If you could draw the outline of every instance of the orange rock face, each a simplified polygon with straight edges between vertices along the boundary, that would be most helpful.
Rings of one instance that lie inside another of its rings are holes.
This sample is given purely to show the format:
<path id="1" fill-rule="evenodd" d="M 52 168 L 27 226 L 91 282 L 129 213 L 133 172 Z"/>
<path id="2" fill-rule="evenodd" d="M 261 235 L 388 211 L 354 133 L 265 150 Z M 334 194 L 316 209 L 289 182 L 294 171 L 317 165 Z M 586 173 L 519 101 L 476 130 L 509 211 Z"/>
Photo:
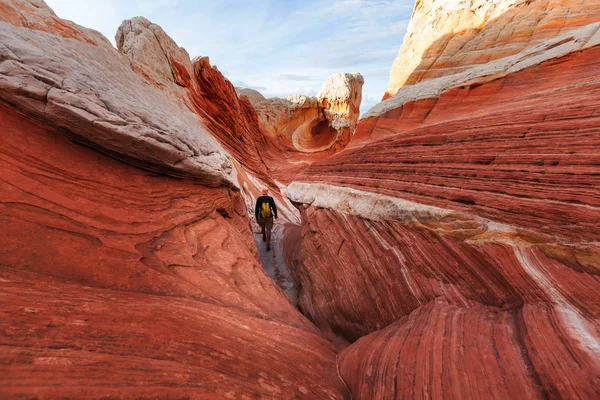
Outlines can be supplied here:
<path id="1" fill-rule="evenodd" d="M 220 143 L 245 169 L 271 186 L 275 188 L 260 153 L 272 151 L 266 138 L 260 133 L 257 114 L 247 99 L 243 98 L 239 99 L 232 84 L 214 67 L 210 63 L 207 56 L 191 60 L 187 52 L 181 48 L 157 25 L 142 17 L 138 17 L 124 21 L 117 32 L 116 39 L 119 50 L 129 58 L 133 70 L 157 87 L 177 98 L 199 117 L 208 130 Z"/>
<path id="2" fill-rule="evenodd" d="M 477 0 L 462 1 L 452 0 L 417 0 L 411 21 L 402 46 L 391 70 L 389 87 L 385 94 L 384 99 L 391 97 L 403 86 L 410 85 L 429 79 L 450 75 L 470 69 L 474 65 L 482 64 L 521 52 L 538 44 L 543 41 L 565 33 L 574 28 L 597 21 L 600 13 L 600 2 L 593 1 L 538 0 L 534 1 L 518 0 L 485 1 Z"/>
<path id="3" fill-rule="evenodd" d="M 428 397 L 462 399 L 550 398 L 559 397 L 590 399 L 598 396 L 597 361 L 586 352 L 572 345 L 574 337 L 554 327 L 565 325 L 565 316 L 545 306 L 528 304 L 519 309 L 507 311 L 478 306 L 462 308 L 437 300 L 417 308 L 414 312 L 383 330 L 362 338 L 340 354 L 340 374 L 350 385 L 354 398 L 363 399 L 396 398 L 401 399 Z"/>
<path id="4" fill-rule="evenodd" d="M 116 36 L 118 51 L 98 33 L 61 20 L 40 0 L 4 0 L 0 5 L 0 293 L 0 391 L 5 398 L 220 398 L 331 399 L 428 398 L 439 399 L 600 398 L 600 131 L 600 27 L 597 2 L 520 1 L 472 2 L 418 2 L 403 51 L 418 63 L 390 89 L 393 96 L 374 107 L 357 125 L 362 76 L 339 73 L 328 80 L 318 98 L 264 99 L 260 94 L 238 90 L 205 57 L 193 60 L 160 27 L 140 16 L 123 22 Z M 254 201 L 264 186 L 270 187 L 282 219 L 273 232 L 277 245 L 266 255 L 249 219 Z M 299 312 L 275 281 L 295 300 L 297 282 Z"/>

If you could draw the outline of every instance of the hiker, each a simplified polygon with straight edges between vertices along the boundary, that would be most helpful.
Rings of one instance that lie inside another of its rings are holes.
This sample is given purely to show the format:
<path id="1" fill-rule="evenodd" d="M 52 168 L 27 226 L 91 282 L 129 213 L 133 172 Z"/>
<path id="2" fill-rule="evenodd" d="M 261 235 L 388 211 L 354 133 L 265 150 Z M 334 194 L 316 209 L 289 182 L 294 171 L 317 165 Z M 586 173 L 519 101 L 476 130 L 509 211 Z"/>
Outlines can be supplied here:
<path id="1" fill-rule="evenodd" d="M 267 242 L 267 251 L 270 251 L 271 232 L 273 225 L 273 219 L 278 218 L 277 213 L 277 208 L 273 198 L 267 194 L 270 192 L 265 187 L 262 191 L 262 196 L 258 197 L 256 201 L 255 212 L 256 219 L 262 230 L 263 242 Z"/>

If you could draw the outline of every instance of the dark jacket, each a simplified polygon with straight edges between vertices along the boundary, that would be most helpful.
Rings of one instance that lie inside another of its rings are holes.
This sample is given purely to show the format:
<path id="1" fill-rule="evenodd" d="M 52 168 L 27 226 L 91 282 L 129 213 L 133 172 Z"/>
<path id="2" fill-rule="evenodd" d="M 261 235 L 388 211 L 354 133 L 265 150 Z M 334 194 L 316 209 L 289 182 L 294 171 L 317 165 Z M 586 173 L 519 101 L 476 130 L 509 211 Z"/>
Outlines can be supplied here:
<path id="1" fill-rule="evenodd" d="M 255 207 L 255 215 L 257 220 L 258 220 L 260 216 L 260 212 L 262 208 L 262 204 L 265 202 L 268 202 L 272 211 L 272 216 L 273 214 L 276 218 L 277 216 L 277 208 L 275 204 L 274 199 L 270 196 L 261 196 L 257 198 L 257 199 Z"/>

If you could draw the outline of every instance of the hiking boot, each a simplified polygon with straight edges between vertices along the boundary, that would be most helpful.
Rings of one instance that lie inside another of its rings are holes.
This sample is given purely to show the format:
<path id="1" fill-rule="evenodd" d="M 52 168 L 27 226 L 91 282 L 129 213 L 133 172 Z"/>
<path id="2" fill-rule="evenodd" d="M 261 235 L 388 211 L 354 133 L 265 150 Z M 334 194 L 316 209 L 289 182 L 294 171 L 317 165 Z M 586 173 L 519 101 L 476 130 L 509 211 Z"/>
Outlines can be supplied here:
<path id="1" fill-rule="evenodd" d="M 267 251 L 269 251 L 271 250 L 271 248 L 270 244 L 267 244 L 267 249 L 266 247 Z"/>
<path id="2" fill-rule="evenodd" d="M 263 233 L 262 238 L 263 238 L 263 242 L 266 242 L 266 235 L 267 234 Z"/>

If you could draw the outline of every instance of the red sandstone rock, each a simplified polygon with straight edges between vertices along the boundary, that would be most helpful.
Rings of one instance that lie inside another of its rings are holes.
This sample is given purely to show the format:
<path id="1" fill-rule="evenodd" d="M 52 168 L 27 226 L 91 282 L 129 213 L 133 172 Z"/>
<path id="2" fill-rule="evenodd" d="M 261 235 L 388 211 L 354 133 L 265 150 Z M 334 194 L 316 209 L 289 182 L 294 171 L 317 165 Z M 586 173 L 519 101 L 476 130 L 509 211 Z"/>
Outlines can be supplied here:
<path id="1" fill-rule="evenodd" d="M 360 124 L 354 147 L 312 167 L 288 189 L 290 197 L 301 206 L 304 224 L 299 232 L 289 228 L 283 235 L 286 244 L 300 240 L 302 245 L 288 261 L 297 264 L 294 277 L 302 284 L 300 306 L 336 345 L 325 342 L 314 326 L 297 312 L 259 266 L 244 202 L 251 203 L 261 188 L 292 179 L 302 168 L 341 149 L 329 145 L 329 135 L 344 145 L 351 135 L 354 97 L 344 91 L 322 98 L 335 100 L 319 105 L 327 116 L 304 135 L 282 135 L 293 144 L 290 149 L 260 134 L 260 109 L 257 115 L 249 97 L 236 94 L 234 88 L 205 57 L 194 61 L 157 26 L 140 17 L 123 23 L 116 37 L 121 55 L 101 35 L 58 19 L 41 1 L 4 1 L 0 6 L 0 116 L 4 140 L 0 143 L 0 295 L 8 301 L 0 311 L 1 391 L 9 397 L 342 398 L 349 395 L 337 372 L 349 385 L 354 398 L 595 398 L 600 396 L 599 264 L 597 178 L 600 168 L 596 151 L 599 81 L 596 78 L 600 38 L 594 24 L 478 69 L 434 79 L 430 69 L 422 79 L 428 80 L 381 104 Z M 276 192 L 283 218 L 294 223 L 296 215 Z M 565 28 L 589 22 L 588 14 L 566 18 Z M 312 129 L 336 129 L 328 135 L 328 140 L 314 141 Z M 436 66 L 442 76 L 454 66 L 442 63 Z M 335 349 L 355 342 L 340 354 L 338 366 Z M 99 59 L 112 67 L 98 72 Z"/>
<path id="2" fill-rule="evenodd" d="M 326 160 L 315 163 L 288 187 L 288 196 L 301 207 L 303 218 L 301 248 L 295 253 L 295 273 L 300 281 L 299 307 L 330 337 L 337 335 L 352 343 L 340 356 L 340 372 L 356 398 L 573 398 L 600 397 L 600 308 L 598 272 L 600 268 L 600 226 L 598 134 L 600 119 L 600 82 L 596 73 L 600 59 L 597 23 L 573 31 L 572 38 L 553 40 L 537 48 L 540 52 L 518 54 L 513 65 L 500 60 L 464 74 L 434 79 L 401 89 L 395 97 L 381 103 L 360 122 L 351 147 Z M 521 68 L 518 59 L 530 64 Z"/>
<path id="3" fill-rule="evenodd" d="M 286 99 L 275 98 L 265 99 L 259 94 L 251 94 L 250 99 L 258 114 L 261 129 L 264 135 L 270 139 L 273 144 L 284 150 L 293 152 L 310 153 L 329 151 L 339 151 L 347 145 L 353 135 L 360 113 L 359 109 L 362 98 L 362 87 L 364 80 L 360 74 L 338 73 L 330 76 L 324 83 L 321 91 L 317 97 L 299 96 L 291 96 Z M 294 154 L 295 158 L 302 159 L 302 155 Z"/>
<path id="4" fill-rule="evenodd" d="M 46 276 L 2 267 L 0 271 L 0 294 L 4 297 L 0 323 L 0 360 L 2 367 L 0 382 L 3 398 L 187 398 L 194 399 L 241 398 L 307 398 L 340 399 L 346 391 L 336 372 L 335 358 L 330 344 L 318 336 L 283 323 L 260 318 L 235 309 L 182 297 L 148 295 L 122 290 L 112 290 L 69 283 Z"/>
<path id="5" fill-rule="evenodd" d="M 258 129 L 232 131 L 238 142 L 223 135 L 233 127 L 243 129 L 256 114 L 248 102 L 243 100 L 224 111 L 215 108 L 237 98 L 230 84 L 204 59 L 192 66 L 184 50 L 175 46 L 159 27 L 137 19 L 120 41 L 126 56 L 109 46 L 92 41 L 96 34 L 58 19 L 42 2 L 3 2 L 0 29 L 0 114 L 2 137 L 0 148 L 0 295 L 4 300 L 0 318 L 0 391 L 4 398 L 134 398 L 347 398 L 347 391 L 337 372 L 334 349 L 267 276 L 258 261 L 243 196 L 238 188 L 267 170 L 251 148 L 245 153 L 241 146 L 247 133 L 258 134 Z M 169 57 L 164 64 L 153 63 L 159 43 Z M 14 9 L 24 12 L 24 21 L 37 21 L 32 30 L 21 20 L 14 22 Z"/>
<path id="6" fill-rule="evenodd" d="M 260 153 L 271 151 L 268 142 L 260 132 L 257 115 L 247 99 L 239 99 L 232 84 L 215 67 L 211 66 L 208 57 L 197 58 L 191 61 L 186 51 L 178 46 L 161 28 L 142 17 L 138 17 L 124 21 L 117 32 L 116 39 L 119 50 L 130 60 L 133 70 L 156 86 L 179 100 L 201 118 L 206 128 L 220 143 L 242 166 L 271 187 L 275 187 L 268 173 Z"/>
<path id="7" fill-rule="evenodd" d="M 597 156 L 592 149 L 596 140 L 594 121 L 599 119 L 597 102 L 598 80 L 589 72 L 600 61 L 600 51 L 597 47 L 582 53 L 575 53 L 508 77 L 504 81 L 452 91 L 441 97 L 431 114 L 436 120 L 430 125 L 403 133 L 401 113 L 391 112 L 374 121 L 365 121 L 373 128 L 371 136 L 377 138 L 377 131 L 389 132 L 394 120 L 399 121 L 399 134 L 346 151 L 310 168 L 302 180 L 314 181 L 365 189 L 430 205 L 478 213 L 485 218 L 530 229 L 547 235 L 563 237 L 578 241 L 595 241 L 599 234 L 596 188 L 600 183 L 597 179 Z M 482 106 L 482 98 L 489 99 L 489 110 Z M 390 173 L 403 179 L 389 179 Z M 506 102 L 518 95 L 518 100 Z M 570 74 L 561 74 L 567 68 Z"/>
<path id="8" fill-rule="evenodd" d="M 591 357 L 589 353 L 579 349 L 567 332 L 554 328 L 564 323 L 560 311 L 543 305 L 526 305 L 519 310 L 507 311 L 478 306 L 461 308 L 437 300 L 422 306 L 385 329 L 362 338 L 340 354 L 340 373 L 349 384 L 355 399 L 393 398 L 397 399 L 432 398 L 459 399 L 554 398 L 573 398 L 592 399 L 598 396 L 598 360 Z"/>
<path id="9" fill-rule="evenodd" d="M 2 106 L 0 111 L 3 127 L 0 191 L 1 290 L 5 294 L 0 327 L 3 378 L 0 383 L 4 395 L 52 397 L 154 396 L 202 398 L 251 396 L 342 398 L 344 388 L 335 371 L 335 354 L 310 323 L 299 314 L 259 266 L 240 194 L 225 188 L 207 188 L 196 183 L 150 174 L 68 141 L 59 129 L 48 127 Z M 294 345 L 300 357 L 290 364 Z"/>

